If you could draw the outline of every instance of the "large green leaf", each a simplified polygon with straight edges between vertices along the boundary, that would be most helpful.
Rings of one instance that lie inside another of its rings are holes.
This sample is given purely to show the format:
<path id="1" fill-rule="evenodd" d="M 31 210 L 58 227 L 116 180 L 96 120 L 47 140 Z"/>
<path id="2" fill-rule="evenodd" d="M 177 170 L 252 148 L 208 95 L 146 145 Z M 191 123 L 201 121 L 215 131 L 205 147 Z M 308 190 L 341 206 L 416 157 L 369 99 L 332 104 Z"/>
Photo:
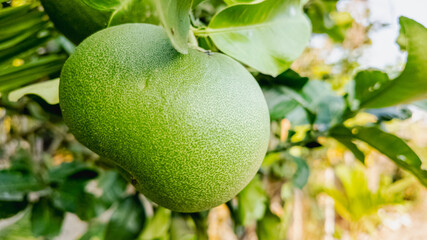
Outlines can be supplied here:
<path id="1" fill-rule="evenodd" d="M 65 214 L 64 212 L 54 207 L 50 200 L 46 198 L 41 198 L 38 202 L 34 204 L 32 209 L 31 216 L 32 231 L 35 236 L 54 237 L 60 233 Z"/>
<path id="2" fill-rule="evenodd" d="M 220 50 L 229 55 L 263 73 L 274 76 L 278 75 L 290 67 L 293 60 L 300 56 L 309 41 L 311 30 L 310 22 L 301 9 L 299 0 L 266 0 L 257 4 L 239 4 L 228 7 L 218 13 L 212 19 L 208 27 L 203 33 L 209 35 Z"/>
<path id="3" fill-rule="evenodd" d="M 353 136 L 351 130 L 343 126 L 339 125 L 334 127 L 329 130 L 328 134 L 339 142 L 352 152 L 355 157 L 361 162 L 364 163 L 365 161 L 365 155 L 353 142 Z"/>
<path id="4" fill-rule="evenodd" d="M 101 11 L 108 11 L 112 12 L 107 26 L 112 26 L 127 23 L 148 23 L 157 24 L 158 20 L 154 6 L 153 0 L 81 0 L 86 4 L 92 8 Z"/>
<path id="5" fill-rule="evenodd" d="M 159 22 L 158 17 L 155 10 L 154 4 L 149 0 L 132 0 L 130 1 L 122 0 L 121 3 L 113 13 L 111 16 L 108 26 L 112 26 L 121 24 L 126 23 L 147 23 L 156 24 Z"/>
<path id="6" fill-rule="evenodd" d="M 400 76 L 392 80 L 385 74 L 377 71 L 365 71 L 360 73 L 356 76 L 354 94 L 356 100 L 361 108 L 381 108 L 415 101 L 427 98 L 427 29 L 423 26 L 415 21 L 405 17 L 400 17 L 401 33 L 405 36 L 402 41 L 406 41 L 405 45 L 408 52 L 407 64 Z"/>
<path id="7" fill-rule="evenodd" d="M 307 82 L 301 89 L 278 85 L 266 92 L 266 97 L 270 110 L 274 114 L 272 119 L 279 117 L 284 116 L 291 121 L 292 125 L 306 124 L 311 123 L 317 124 L 319 129 L 322 130 L 326 129 L 342 121 L 343 114 L 346 108 L 346 106 L 343 98 L 333 91 L 330 84 L 326 82 L 313 80 Z M 293 112 L 297 116 L 296 121 L 292 115 Z M 294 106 L 296 102 L 299 106 Z M 279 113 L 282 109 L 282 114 Z"/>
<path id="8" fill-rule="evenodd" d="M 133 240 L 137 237 L 144 226 L 145 221 L 146 217 L 144 208 L 142 204 L 137 195 L 133 195 L 135 196 L 130 196 L 120 202 L 113 214 L 107 226 L 106 231 L 105 240 L 114 240 L 118 239 L 129 240 Z"/>
<path id="9" fill-rule="evenodd" d="M 156 5 L 158 14 L 161 21 L 173 45 L 177 51 L 184 54 L 188 53 L 188 40 L 190 28 L 190 22 L 189 13 L 192 6 L 192 0 L 153 0 Z"/>
<path id="10" fill-rule="evenodd" d="M 367 143 L 388 157 L 400 167 L 412 173 L 423 185 L 427 186 L 427 171 L 421 168 L 422 163 L 420 159 L 414 151 L 401 139 L 393 134 L 387 133 L 375 127 L 357 127 L 352 130 L 354 137 L 363 141 Z"/>
<path id="11" fill-rule="evenodd" d="M 261 179 L 257 174 L 252 181 L 245 188 L 245 189 L 240 192 L 238 196 L 238 212 L 241 223 L 246 226 L 254 223 L 263 217 L 265 213 L 266 209 L 267 197 L 262 185 Z"/>
<path id="12" fill-rule="evenodd" d="M 363 154 L 352 141 L 357 139 L 367 143 L 380 152 L 388 157 L 400 167 L 412 173 L 423 185 L 427 186 L 427 171 L 421 168 L 422 162 L 415 152 L 400 138 L 394 135 L 383 131 L 376 127 L 355 127 L 351 129 L 346 128 L 343 126 L 336 126 L 330 130 L 329 135 L 335 138 L 341 142 L 352 151 L 359 160 L 365 159 Z"/>
<path id="13" fill-rule="evenodd" d="M 58 93 L 59 79 L 55 79 L 53 80 L 47 81 L 30 85 L 13 91 L 9 93 L 8 98 L 9 96 L 9 101 L 15 102 L 17 101 L 25 95 L 29 95 L 32 94 L 37 95 L 44 99 L 48 104 L 54 105 L 59 103 L 59 95 Z"/>

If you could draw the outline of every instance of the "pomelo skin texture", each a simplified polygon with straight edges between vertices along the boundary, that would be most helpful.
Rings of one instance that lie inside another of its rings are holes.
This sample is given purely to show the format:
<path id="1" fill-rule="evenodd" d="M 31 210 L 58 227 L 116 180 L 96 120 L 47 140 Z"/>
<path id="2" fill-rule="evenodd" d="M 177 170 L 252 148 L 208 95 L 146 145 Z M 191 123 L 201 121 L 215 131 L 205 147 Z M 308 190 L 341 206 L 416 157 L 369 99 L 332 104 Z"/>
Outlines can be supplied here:
<path id="1" fill-rule="evenodd" d="M 157 204 L 178 212 L 195 212 L 212 208 L 229 200 L 245 187 L 254 176 L 261 164 L 269 142 L 269 115 L 267 105 L 259 85 L 248 71 L 237 62 L 226 56 L 218 53 L 208 54 L 193 50 L 186 55 L 179 54 L 172 46 L 165 32 L 160 27 L 147 24 L 124 24 L 99 31 L 82 42 L 63 67 L 59 92 L 60 104 L 65 122 L 79 141 L 101 156 L 111 160 L 126 172 L 137 189 Z"/>
<path id="2" fill-rule="evenodd" d="M 83 3 L 82 0 L 41 0 L 43 6 L 46 12 L 54 24 L 56 28 L 60 31 L 69 39 L 74 43 L 78 44 L 91 34 L 106 27 L 112 12 L 95 10 Z"/>

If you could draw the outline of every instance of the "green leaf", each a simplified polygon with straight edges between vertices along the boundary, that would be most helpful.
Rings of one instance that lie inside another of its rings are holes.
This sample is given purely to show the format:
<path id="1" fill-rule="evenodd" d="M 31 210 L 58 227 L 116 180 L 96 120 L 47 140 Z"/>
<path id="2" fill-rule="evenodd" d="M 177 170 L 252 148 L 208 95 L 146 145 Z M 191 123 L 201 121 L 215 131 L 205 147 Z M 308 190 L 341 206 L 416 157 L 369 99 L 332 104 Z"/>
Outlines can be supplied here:
<path id="1" fill-rule="evenodd" d="M 346 128 L 343 126 L 336 126 L 329 131 L 330 136 L 345 143 L 350 143 L 354 145 L 352 141 L 356 139 L 366 142 L 374 148 L 388 157 L 400 167 L 412 173 L 423 185 L 427 186 L 427 171 L 421 168 L 422 162 L 414 151 L 400 138 L 394 135 L 383 131 L 376 127 L 357 127 L 350 129 Z M 364 159 L 363 153 L 356 147 L 355 149 L 350 149 L 359 160 Z"/>
<path id="2" fill-rule="evenodd" d="M 286 94 L 284 94 L 280 91 L 273 87 L 264 87 L 263 90 L 264 95 L 266 99 L 268 107 L 269 107 L 270 117 L 271 121 L 280 120 L 284 118 L 292 111 L 297 107 L 299 106 L 298 102 L 296 101 Z"/>
<path id="3" fill-rule="evenodd" d="M 77 161 L 72 161 L 74 162 L 67 163 L 63 163 L 60 165 L 56 167 L 49 170 L 49 180 L 52 182 L 62 182 L 67 180 L 68 179 L 81 180 L 85 181 L 90 180 L 97 177 L 98 173 L 95 169 L 88 166 L 87 165 Z"/>
<path id="4" fill-rule="evenodd" d="M 106 210 L 106 208 L 103 202 L 92 194 L 86 192 L 85 189 L 87 182 L 88 181 L 71 179 L 67 180 L 56 187 L 52 195 L 54 205 L 58 208 L 68 212 L 74 213 L 82 220 L 86 221 L 98 216 Z"/>
<path id="5" fill-rule="evenodd" d="M 355 157 L 362 163 L 364 164 L 365 162 L 365 155 L 353 142 L 353 135 L 350 129 L 347 128 L 341 125 L 339 125 L 334 127 L 329 130 L 328 134 L 339 142 L 352 152 Z"/>
<path id="6" fill-rule="evenodd" d="M 308 82 L 304 87 L 302 91 L 302 95 L 308 104 L 308 108 L 311 112 L 316 114 L 316 118 L 315 123 L 321 125 L 330 126 L 342 122 L 342 116 L 345 110 L 346 106 L 343 97 L 339 96 L 332 88 L 331 84 L 323 81 L 317 81 L 313 80 Z"/>
<path id="7" fill-rule="evenodd" d="M 280 235 L 281 231 L 281 221 L 279 217 L 275 215 L 268 209 L 265 215 L 262 219 L 258 221 L 256 231 L 259 240 L 276 240 L 285 239 L 285 237 Z"/>
<path id="8" fill-rule="evenodd" d="M 271 121 L 280 120 L 284 118 L 291 112 L 296 109 L 299 105 L 297 101 L 288 94 L 284 94 L 280 89 L 280 86 L 285 86 L 297 91 L 301 90 L 308 82 L 308 78 L 302 77 L 297 73 L 289 68 L 288 70 L 276 77 L 273 77 L 261 74 L 257 78 L 262 88 L 269 107 L 270 117 Z"/>
<path id="9" fill-rule="evenodd" d="M 267 197 L 262 185 L 261 179 L 257 174 L 252 181 L 239 193 L 238 198 L 238 214 L 242 224 L 246 226 L 253 224 L 264 216 L 266 209 Z"/>
<path id="10" fill-rule="evenodd" d="M 53 37 L 53 33 L 52 28 L 48 20 L 47 15 L 39 10 L 39 4 L 29 4 L 17 7 L 8 7 L 0 10 L 0 76 L 3 71 L 9 67 L 12 67 L 10 63 L 11 58 L 16 58 L 33 56 L 37 55 L 35 49 L 40 47 Z M 0 83 L 0 89 L 3 84 L 4 83 Z M 29 50 L 34 50 L 30 52 Z"/>
<path id="11" fill-rule="evenodd" d="M 125 23 L 145 23 L 158 24 L 159 22 L 158 16 L 156 12 L 154 4 L 149 0 L 122 0 L 120 5 L 116 9 L 111 16 L 108 26 L 112 26 L 119 25 Z"/>
<path id="12" fill-rule="evenodd" d="M 103 11 L 111 10 L 115 9 L 120 5 L 122 1 L 120 0 L 82 0 L 84 3 L 92 8 Z"/>
<path id="13" fill-rule="evenodd" d="M 298 157 L 292 156 L 291 155 L 292 160 L 297 164 L 297 169 L 292 179 L 293 185 L 300 189 L 301 189 L 307 184 L 310 173 L 309 167 L 307 163 L 304 159 Z"/>
<path id="14" fill-rule="evenodd" d="M 34 176 L 27 174 L 23 174 L 18 172 L 14 172 L 5 170 L 1 170 L 3 171 L 0 171 L 0 193 L 26 193 L 43 189 L 43 185 L 40 183 L 38 181 Z"/>
<path id="15" fill-rule="evenodd" d="M 208 27 L 205 31 L 195 34 L 208 34 L 220 50 L 255 69 L 265 74 L 276 76 L 288 69 L 293 61 L 298 58 L 308 44 L 311 33 L 311 26 L 309 21 L 303 13 L 301 9 L 299 0 L 266 0 L 257 4 L 239 4 L 228 7 L 216 14 L 212 19 Z"/>
<path id="16" fill-rule="evenodd" d="M 7 218 L 11 217 L 24 210 L 28 206 L 28 202 L 26 199 L 23 201 L 8 201 L 0 200 L 0 219 Z"/>
<path id="17" fill-rule="evenodd" d="M 56 236 L 60 233 L 64 217 L 64 212 L 54 207 L 50 200 L 46 198 L 41 198 L 40 201 L 34 204 L 32 209 L 31 216 L 32 231 L 35 237 L 39 237 L 37 236 L 52 237 Z"/>
<path id="18" fill-rule="evenodd" d="M 154 6 L 154 2 L 150 0 L 106 0 L 108 1 L 100 0 L 81 0 L 86 4 L 92 8 L 102 11 L 107 11 L 112 12 L 107 26 L 113 26 L 122 24 L 127 23 L 145 23 L 158 24 L 159 20 Z"/>
<path id="19" fill-rule="evenodd" d="M 287 70 L 276 77 L 272 77 L 267 75 L 259 74 L 257 78 L 261 86 L 285 86 L 291 88 L 295 90 L 300 90 L 308 83 L 309 79 L 310 78 L 300 76 L 298 73 L 291 69 Z"/>
<path id="20" fill-rule="evenodd" d="M 103 191 L 101 198 L 106 202 L 106 203 L 111 204 L 117 201 L 123 197 L 126 192 L 126 190 L 128 183 L 120 174 L 114 171 L 108 171 L 104 173 L 101 176 L 98 181 L 98 185 Z"/>
<path id="21" fill-rule="evenodd" d="M 66 59 L 66 56 L 56 56 L 52 55 L 52 56 L 43 57 L 33 62 L 28 63 L 18 67 L 10 67 L 5 69 L 0 72 L 0 91 L 9 91 L 15 89 L 19 87 L 33 82 L 41 78 L 60 71 Z"/>
<path id="22" fill-rule="evenodd" d="M 422 163 L 420 159 L 414 151 L 401 139 L 393 134 L 387 133 L 375 127 L 357 127 L 352 130 L 354 137 L 367 143 L 388 157 L 400 167 L 412 173 L 425 186 L 427 186 L 427 171 L 421 168 Z"/>
<path id="23" fill-rule="evenodd" d="M 127 239 L 132 240 L 136 238 L 144 226 L 145 221 L 146 217 L 144 208 L 141 202 L 138 197 L 138 195 L 134 195 L 127 198 L 120 202 L 118 206 L 114 212 L 107 226 L 106 231 L 105 239 L 107 240 L 111 239 L 112 240 L 120 239 L 127 240 Z"/>
<path id="24" fill-rule="evenodd" d="M 369 71 L 360 73 L 356 76 L 355 83 L 355 94 L 356 100 L 360 102 L 360 108 L 381 108 L 415 101 L 427 98 L 427 81 L 424 79 L 427 74 L 427 29 L 423 26 L 415 21 L 405 17 L 400 17 L 401 33 L 404 34 L 406 42 L 405 46 L 408 50 L 408 57 L 406 66 L 400 76 L 393 80 L 389 80 L 387 75 L 374 71 Z"/>
<path id="25" fill-rule="evenodd" d="M 188 40 L 190 28 L 190 22 L 189 13 L 192 6 L 192 0 L 152 0 L 155 2 L 158 14 L 162 24 L 164 27 L 173 45 L 177 51 L 184 54 L 188 54 Z"/>
<path id="26" fill-rule="evenodd" d="M 171 223 L 171 211 L 167 209 L 160 207 L 159 207 L 152 218 L 148 219 L 148 221 L 140 236 L 139 235 L 138 240 L 142 240 L 163 239 L 168 239 L 168 233 Z"/>
<path id="27" fill-rule="evenodd" d="M 355 110 L 363 106 L 364 102 L 367 102 L 370 98 L 374 97 L 374 93 L 379 90 L 382 84 L 386 84 L 387 82 L 391 81 L 387 74 L 383 72 L 376 70 L 366 70 L 357 73 L 354 80 L 354 95 L 353 97 L 354 101 L 351 108 Z"/>
<path id="28" fill-rule="evenodd" d="M 13 91 L 9 93 L 8 98 L 9 96 L 9 101 L 16 102 L 25 95 L 27 95 L 32 94 L 37 95 L 44 99 L 48 104 L 54 105 L 59 103 L 59 96 L 58 92 L 59 82 L 59 78 L 57 79 L 43 82 L 30 85 Z"/>

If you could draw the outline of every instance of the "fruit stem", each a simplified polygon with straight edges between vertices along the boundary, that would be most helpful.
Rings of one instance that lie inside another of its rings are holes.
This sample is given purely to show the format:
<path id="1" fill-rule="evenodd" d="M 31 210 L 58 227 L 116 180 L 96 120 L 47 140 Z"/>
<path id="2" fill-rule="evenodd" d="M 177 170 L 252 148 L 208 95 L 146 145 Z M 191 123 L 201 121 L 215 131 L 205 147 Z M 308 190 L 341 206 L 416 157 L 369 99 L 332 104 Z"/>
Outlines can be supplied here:
<path id="1" fill-rule="evenodd" d="M 197 28 L 191 27 L 191 32 L 196 36 L 204 37 L 208 37 L 210 32 L 209 29 L 203 28 Z"/>

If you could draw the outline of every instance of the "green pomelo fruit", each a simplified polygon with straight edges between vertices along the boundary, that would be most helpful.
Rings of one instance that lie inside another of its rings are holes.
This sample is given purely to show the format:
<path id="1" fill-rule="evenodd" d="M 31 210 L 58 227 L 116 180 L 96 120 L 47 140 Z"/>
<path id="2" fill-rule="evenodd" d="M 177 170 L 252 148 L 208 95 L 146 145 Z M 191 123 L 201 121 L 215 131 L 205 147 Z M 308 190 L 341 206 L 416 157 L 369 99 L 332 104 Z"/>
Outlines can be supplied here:
<path id="1" fill-rule="evenodd" d="M 194 212 L 209 209 L 229 200 L 245 187 L 254 176 L 260 166 L 267 149 L 269 138 L 269 115 L 267 105 L 259 85 L 248 71 L 237 62 L 226 56 L 218 53 L 208 54 L 192 50 L 186 55 L 178 53 L 172 46 L 165 32 L 160 27 L 147 24 L 124 24 L 97 32 L 82 42 L 63 67 L 59 92 L 60 104 L 65 122 L 77 139 L 98 154 L 114 162 L 125 171 L 137 189 L 154 202 L 172 210 L 182 212 Z"/>
<path id="2" fill-rule="evenodd" d="M 78 44 L 92 34 L 106 27 L 112 12 L 95 10 L 83 3 L 82 0 L 41 0 L 43 6 L 46 12 L 54 24 L 56 28 L 60 31 L 69 39 L 74 43 Z"/>

